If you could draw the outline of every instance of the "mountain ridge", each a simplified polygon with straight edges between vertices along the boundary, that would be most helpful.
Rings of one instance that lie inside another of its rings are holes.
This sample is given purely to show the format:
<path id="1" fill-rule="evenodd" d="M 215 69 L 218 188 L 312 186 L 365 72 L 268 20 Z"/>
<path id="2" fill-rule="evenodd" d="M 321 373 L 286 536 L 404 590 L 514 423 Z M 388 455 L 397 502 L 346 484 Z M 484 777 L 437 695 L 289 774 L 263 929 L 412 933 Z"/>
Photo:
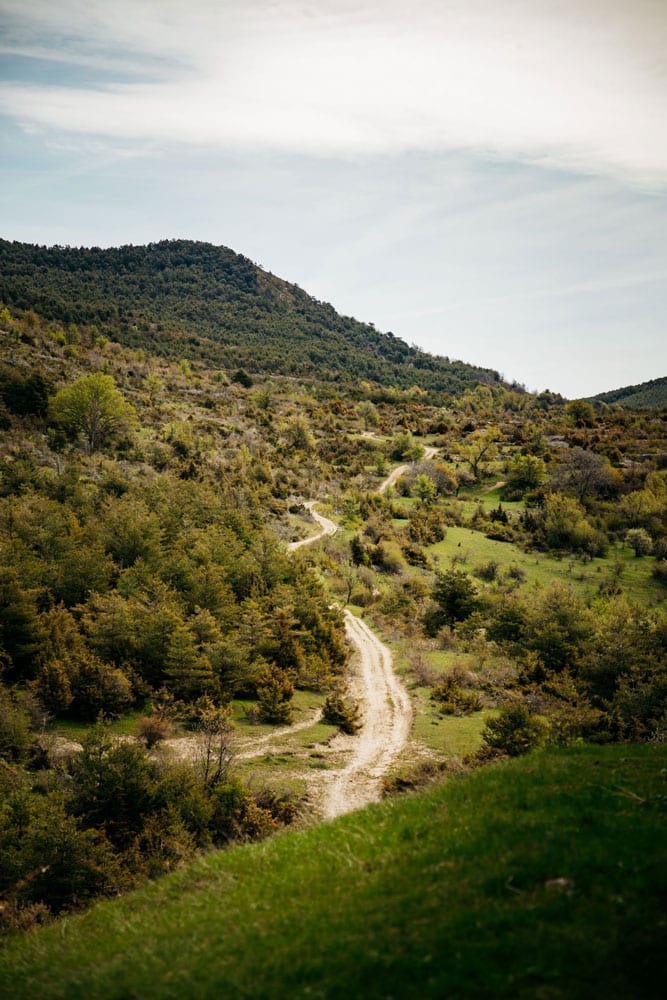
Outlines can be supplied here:
<path id="1" fill-rule="evenodd" d="M 595 395 L 589 401 L 611 404 L 616 403 L 632 409 L 660 408 L 667 405 L 667 377 L 662 377 L 637 384 L 622 387 Z"/>
<path id="2" fill-rule="evenodd" d="M 119 248 L 51 247 L 0 240 L 0 299 L 10 306 L 34 311 L 51 321 L 98 326 L 101 332 L 130 347 L 144 347 L 168 357 L 183 356 L 215 366 L 247 369 L 252 372 L 318 377 L 335 381 L 366 381 L 404 389 L 416 386 L 424 390 L 455 395 L 477 384 L 503 383 L 496 371 L 429 354 L 409 345 L 390 332 L 381 334 L 374 326 L 338 314 L 332 306 L 317 300 L 295 285 L 275 276 L 229 248 L 197 241 L 165 240 L 141 246 L 127 245 Z"/>

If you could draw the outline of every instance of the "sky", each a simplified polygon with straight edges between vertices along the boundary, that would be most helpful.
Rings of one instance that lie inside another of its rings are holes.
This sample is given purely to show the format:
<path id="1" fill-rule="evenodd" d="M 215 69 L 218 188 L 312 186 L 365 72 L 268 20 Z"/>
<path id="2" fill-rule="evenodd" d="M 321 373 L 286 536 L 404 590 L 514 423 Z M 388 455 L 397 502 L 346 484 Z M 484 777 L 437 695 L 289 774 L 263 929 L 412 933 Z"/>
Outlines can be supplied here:
<path id="1" fill-rule="evenodd" d="M 490 367 L 532 391 L 552 390 L 573 399 L 667 375 L 667 0 L 310 0 L 0 0 L 0 237 L 45 245 L 114 246 L 185 237 L 227 246 L 338 309 L 434 354 Z"/>

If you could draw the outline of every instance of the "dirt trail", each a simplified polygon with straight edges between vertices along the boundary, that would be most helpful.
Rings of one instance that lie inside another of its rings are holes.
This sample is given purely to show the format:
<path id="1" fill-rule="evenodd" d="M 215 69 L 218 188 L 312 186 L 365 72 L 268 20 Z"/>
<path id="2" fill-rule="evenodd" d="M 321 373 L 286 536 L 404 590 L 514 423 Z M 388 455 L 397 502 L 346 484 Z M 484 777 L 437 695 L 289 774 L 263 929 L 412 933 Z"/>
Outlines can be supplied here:
<path id="1" fill-rule="evenodd" d="M 318 809 L 325 818 L 330 818 L 352 811 L 380 798 L 381 780 L 407 741 L 411 723 L 411 706 L 409 696 L 393 671 L 391 653 L 364 622 L 346 610 L 345 614 L 347 635 L 357 648 L 360 655 L 359 674 L 353 687 L 354 696 L 361 702 L 363 710 L 363 726 L 355 737 L 340 737 L 350 747 L 348 760 L 343 768 L 323 776 L 324 784 Z"/>
<path id="2" fill-rule="evenodd" d="M 363 725 L 356 737 L 339 735 L 329 750 L 340 750 L 347 754 L 347 763 L 338 770 L 322 773 L 311 787 L 311 797 L 316 801 L 315 809 L 326 819 L 352 811 L 380 798 L 382 779 L 408 739 L 412 713 L 409 696 L 393 671 L 391 653 L 364 622 L 346 609 L 345 614 L 347 635 L 358 651 L 360 658 L 359 672 L 352 686 L 352 694 L 361 703 L 363 711 Z M 288 544 L 289 552 L 311 543 L 325 535 L 334 535 L 338 526 L 314 511 L 314 500 L 305 504 L 322 529 L 319 534 Z M 410 466 L 404 465 L 393 471 L 380 487 L 380 493 L 394 482 Z M 436 448 L 425 448 L 425 457 L 429 459 L 435 455 Z M 250 757 L 254 752 L 240 755 Z"/>
<path id="3" fill-rule="evenodd" d="M 314 505 L 315 501 L 307 501 L 304 505 L 309 511 L 314 519 L 319 525 L 321 530 L 317 534 L 288 544 L 288 551 L 293 551 L 305 545 L 310 544 L 315 541 L 324 536 L 330 536 L 335 534 L 337 530 L 337 524 L 319 514 L 314 509 Z"/>
<path id="4" fill-rule="evenodd" d="M 310 712 L 307 718 L 294 724 L 271 728 L 270 732 L 258 738 L 252 737 L 243 739 L 233 738 L 230 742 L 230 750 L 233 760 L 250 760 L 269 753 L 280 752 L 285 748 L 276 742 L 285 737 L 315 725 L 320 721 L 322 714 L 321 708 Z M 186 736 L 171 738 L 165 741 L 165 746 L 173 756 L 180 760 L 191 760 L 195 754 L 197 747 L 197 736 Z"/>
<path id="5" fill-rule="evenodd" d="M 412 463 L 408 463 L 399 466 L 390 473 L 389 475 L 380 485 L 377 492 L 382 493 L 395 484 L 401 476 L 405 474 L 409 469 Z M 430 460 L 436 455 L 437 449 L 429 446 L 424 448 L 424 460 Z"/>

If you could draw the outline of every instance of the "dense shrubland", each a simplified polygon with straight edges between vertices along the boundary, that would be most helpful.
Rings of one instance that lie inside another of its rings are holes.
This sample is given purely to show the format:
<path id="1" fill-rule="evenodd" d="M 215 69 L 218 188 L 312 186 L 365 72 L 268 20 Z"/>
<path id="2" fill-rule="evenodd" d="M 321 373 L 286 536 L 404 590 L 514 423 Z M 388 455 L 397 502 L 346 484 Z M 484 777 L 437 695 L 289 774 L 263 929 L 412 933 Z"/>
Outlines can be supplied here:
<path id="1" fill-rule="evenodd" d="M 90 305 L 66 318 L 15 307 L 16 296 L 0 313 L 3 360 L 0 369 L 0 758 L 3 915 L 10 926 L 23 926 L 175 866 L 200 848 L 264 835 L 294 817 L 294 804 L 271 792 L 248 791 L 235 776 L 230 751 L 231 705 L 242 698 L 255 718 L 269 725 L 290 723 L 295 689 L 320 692 L 326 719 L 353 734 L 360 719 L 343 686 L 346 661 L 342 614 L 331 598 L 363 607 L 391 639 L 406 644 L 415 690 L 426 689 L 433 719 L 488 713 L 477 761 L 551 742 L 664 740 L 667 727 L 665 588 L 667 577 L 667 478 L 664 412 L 638 412 L 483 384 L 448 399 L 441 393 L 361 381 L 342 384 L 260 376 L 243 355 L 226 370 L 202 365 L 197 343 L 179 342 L 180 359 L 165 360 L 152 352 L 163 342 L 137 324 L 129 348 L 101 334 L 107 314 L 91 324 Z M 288 556 L 284 542 L 310 530 L 303 498 L 327 501 L 343 530 L 320 547 Z M 197 734 L 198 758 L 188 766 L 171 761 L 161 745 L 176 732 Z M 57 753 L 54 730 L 72 723 L 90 725 L 82 753 Z M 113 738 L 101 719 L 137 718 L 128 739 Z M 393 489 L 377 492 L 392 463 L 414 463 Z M 129 342 L 119 317 L 105 331 Z M 425 443 L 439 449 L 434 459 L 424 458 Z"/>

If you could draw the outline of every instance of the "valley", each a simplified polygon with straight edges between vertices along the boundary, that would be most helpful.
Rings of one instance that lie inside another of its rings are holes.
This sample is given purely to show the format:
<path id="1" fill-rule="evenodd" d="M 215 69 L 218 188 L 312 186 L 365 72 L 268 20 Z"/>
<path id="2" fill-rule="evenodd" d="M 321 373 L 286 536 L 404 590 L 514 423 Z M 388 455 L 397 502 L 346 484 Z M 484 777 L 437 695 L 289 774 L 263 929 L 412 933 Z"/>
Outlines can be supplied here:
<path id="1" fill-rule="evenodd" d="M 479 369 L 430 358 L 342 318 L 228 253 L 179 244 L 125 254 L 126 275 L 113 278 L 116 312 L 101 292 L 110 260 L 3 247 L 5 304 L 0 307 L 0 665 L 0 828 L 5 860 L 0 867 L 0 922 L 9 942 L 52 921 L 65 928 L 86 908 L 107 929 L 103 897 L 154 898 L 236 867 L 254 886 L 253 859 L 285 857 L 306 843 L 306 867 L 347 830 L 349 863 L 364 870 L 354 908 L 385 896 L 365 844 L 377 842 L 383 881 L 414 857 L 414 894 L 426 899 L 434 870 L 444 877 L 466 846 L 453 827 L 448 849 L 431 819 L 465 785 L 474 812 L 482 786 L 509 798 L 515 773 L 548 830 L 552 826 L 540 792 L 545 774 L 563 774 L 563 814 L 575 816 L 588 793 L 583 771 L 602 765 L 617 785 L 654 804 L 667 730 L 667 426 L 664 409 L 531 394 Z M 546 932 L 564 926 L 557 898 L 573 904 L 588 937 L 600 916 L 571 885 L 569 833 L 529 876 L 530 858 L 505 855 L 525 812 L 515 802 L 500 821 L 486 815 L 475 850 L 490 838 L 482 881 L 457 912 L 461 927 L 507 884 L 533 896 L 554 879 L 566 892 L 542 899 Z M 601 816 L 608 814 L 629 846 L 635 829 L 648 867 L 628 890 L 633 901 L 646 892 L 659 847 L 650 810 L 625 815 L 611 792 L 597 818 L 589 850 L 598 863 L 615 839 Z M 341 336 L 352 345 L 338 367 L 319 367 L 301 353 L 317 322 L 332 353 Z M 191 319 L 185 323 L 186 300 L 151 307 L 151 291 L 168 256 L 176 290 L 189 285 Z M 261 329 L 281 335 L 248 337 L 251 307 L 262 312 Z M 621 892 L 615 877 L 603 878 L 605 907 Z M 413 819 L 431 846 L 423 857 L 412 840 Z M 209 316 L 206 293 L 214 287 L 222 298 Z M 494 874 L 493 853 L 508 859 L 501 875 Z M 641 937 L 632 907 L 625 930 Z M 136 995 L 170 996 L 162 985 Z M 244 896 L 242 920 L 256 928 Z M 286 890 L 284 907 L 300 905 Z"/>

